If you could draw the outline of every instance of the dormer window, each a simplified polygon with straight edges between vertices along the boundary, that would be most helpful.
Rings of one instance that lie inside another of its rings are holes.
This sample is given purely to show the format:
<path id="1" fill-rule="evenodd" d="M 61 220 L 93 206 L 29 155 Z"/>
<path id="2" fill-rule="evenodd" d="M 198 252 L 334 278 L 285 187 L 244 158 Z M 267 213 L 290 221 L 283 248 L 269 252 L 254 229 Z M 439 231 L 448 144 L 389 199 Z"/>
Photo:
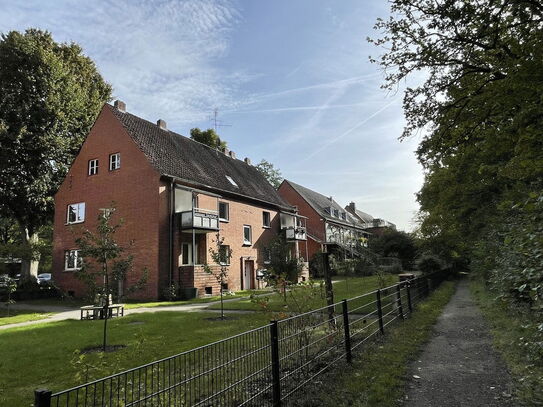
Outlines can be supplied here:
<path id="1" fill-rule="evenodd" d="M 341 213 L 341 218 L 344 220 L 346 220 L 346 213 L 344 212 Z"/>
<path id="2" fill-rule="evenodd" d="M 110 154 L 109 159 L 109 170 L 111 171 L 119 169 L 120 167 L 121 162 L 120 157 L 120 153 L 113 153 L 115 154 Z"/>
<path id="3" fill-rule="evenodd" d="M 339 218 L 339 210 L 335 209 L 333 211 L 333 216 Z"/>
<path id="4" fill-rule="evenodd" d="M 233 186 L 238 187 L 237 183 L 228 175 L 225 175 L 226 178 Z"/>
<path id="5" fill-rule="evenodd" d="M 98 172 L 98 159 L 93 159 L 88 161 L 88 174 L 89 176 L 96 175 Z"/>
<path id="6" fill-rule="evenodd" d="M 331 214 L 331 208 L 329 207 L 327 207 L 324 209 L 327 214 Z"/>

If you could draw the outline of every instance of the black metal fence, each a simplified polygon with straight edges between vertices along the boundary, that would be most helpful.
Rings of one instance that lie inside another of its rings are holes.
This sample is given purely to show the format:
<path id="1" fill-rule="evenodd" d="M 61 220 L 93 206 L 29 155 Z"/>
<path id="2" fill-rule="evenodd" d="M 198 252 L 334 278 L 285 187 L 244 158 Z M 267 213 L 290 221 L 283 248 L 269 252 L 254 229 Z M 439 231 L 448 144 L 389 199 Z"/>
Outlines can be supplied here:
<path id="1" fill-rule="evenodd" d="M 243 333 L 126 371 L 55 393 L 43 389 L 35 391 L 35 407 L 116 407 L 217 406 L 274 406 L 296 404 L 295 397 L 301 389 L 309 386 L 313 379 L 343 359 L 350 363 L 354 351 L 375 336 L 385 332 L 388 325 L 407 317 L 414 309 L 444 278 L 444 273 L 436 273 L 406 281 L 302 314 L 289 317 Z"/>

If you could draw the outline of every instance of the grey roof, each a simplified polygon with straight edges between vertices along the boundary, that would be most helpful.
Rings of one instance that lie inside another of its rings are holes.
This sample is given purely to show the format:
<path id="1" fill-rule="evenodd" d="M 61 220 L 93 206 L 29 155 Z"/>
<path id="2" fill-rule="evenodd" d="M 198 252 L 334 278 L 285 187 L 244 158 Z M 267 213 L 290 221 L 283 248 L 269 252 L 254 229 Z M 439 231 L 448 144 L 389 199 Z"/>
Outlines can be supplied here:
<path id="1" fill-rule="evenodd" d="M 237 159 L 229 157 L 222 152 L 169 130 L 163 130 L 153 123 L 126 112 L 122 112 L 110 105 L 106 105 L 119 120 L 132 138 L 156 170 L 162 175 L 173 176 L 192 184 L 253 199 L 288 209 L 293 209 L 282 198 L 273 187 L 255 167 Z M 225 176 L 231 177 L 237 183 L 236 188 Z"/>
<path id="2" fill-rule="evenodd" d="M 355 212 L 356 214 L 363 222 L 370 223 L 373 221 L 374 217 L 369 214 L 366 213 L 357 209 L 355 209 Z"/>
<path id="3" fill-rule="evenodd" d="M 288 180 L 284 180 L 289 184 L 303 197 L 305 201 L 323 217 L 327 220 L 353 227 L 363 227 L 360 223 L 353 219 L 348 212 L 335 201 L 319 193 Z M 326 211 L 326 208 L 336 209 L 341 213 L 346 213 L 346 220 L 332 216 L 331 214 Z"/>

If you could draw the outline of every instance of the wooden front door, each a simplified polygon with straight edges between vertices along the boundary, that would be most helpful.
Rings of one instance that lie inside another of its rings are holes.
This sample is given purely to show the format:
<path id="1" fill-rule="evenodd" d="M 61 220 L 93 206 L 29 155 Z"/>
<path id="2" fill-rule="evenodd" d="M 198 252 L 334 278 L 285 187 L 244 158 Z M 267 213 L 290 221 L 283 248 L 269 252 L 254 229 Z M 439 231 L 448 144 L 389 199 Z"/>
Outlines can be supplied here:
<path id="1" fill-rule="evenodd" d="M 252 260 L 245 260 L 244 262 L 243 279 L 243 287 L 241 287 L 245 290 L 252 289 L 254 288 L 254 261 Z"/>

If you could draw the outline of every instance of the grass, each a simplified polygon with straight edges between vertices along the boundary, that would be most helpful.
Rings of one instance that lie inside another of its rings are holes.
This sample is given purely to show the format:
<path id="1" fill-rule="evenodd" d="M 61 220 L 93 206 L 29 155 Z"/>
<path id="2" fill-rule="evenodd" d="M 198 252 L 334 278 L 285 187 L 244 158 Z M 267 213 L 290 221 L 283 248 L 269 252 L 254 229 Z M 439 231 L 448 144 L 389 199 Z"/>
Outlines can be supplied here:
<path id="1" fill-rule="evenodd" d="M 484 283 L 478 280 L 472 280 L 470 285 L 471 291 L 475 298 L 490 326 L 495 348 L 499 351 L 513 377 L 515 384 L 516 396 L 528 406 L 543 406 L 543 361 L 541 357 L 541 342 L 539 352 L 529 349 L 526 344 L 537 340 L 537 328 L 529 313 L 517 308 L 509 306 L 504 302 L 497 301 L 494 294 L 487 289 Z"/>
<path id="2" fill-rule="evenodd" d="M 11 309 L 8 316 L 7 308 L 0 308 L 0 326 L 19 323 L 23 322 L 39 320 L 44 319 L 53 314 L 50 313 L 39 313 L 35 311 L 27 310 L 17 310 Z"/>
<path id="3" fill-rule="evenodd" d="M 81 356 L 77 352 L 88 347 L 100 345 L 103 321 L 81 321 L 69 320 L 9 329 L 0 332 L 0 406 L 26 407 L 32 404 L 34 389 L 43 387 L 58 391 L 83 382 L 137 366 L 190 349 L 263 325 L 268 322 L 264 315 L 257 313 L 249 315 L 236 315 L 234 319 L 223 321 L 205 319 L 217 317 L 217 313 L 183 313 L 166 311 L 158 313 L 144 313 L 111 320 L 108 323 L 109 344 L 125 344 L 127 348 L 111 353 L 94 353 Z"/>
<path id="4" fill-rule="evenodd" d="M 209 302 L 220 301 L 220 295 L 214 296 L 197 298 L 189 300 L 169 301 L 147 302 L 126 302 L 125 308 L 130 309 L 148 307 L 148 308 L 168 306 L 172 306 L 192 304 L 209 303 Z M 269 292 L 269 290 L 241 290 L 228 295 L 223 296 L 224 301 L 228 300 L 248 297 L 254 294 L 260 294 Z"/>
<path id="5" fill-rule="evenodd" d="M 301 401 L 301 405 L 312 405 L 316 403 L 323 406 L 385 406 L 389 407 L 398 405 L 403 397 L 406 384 L 409 364 L 420 351 L 423 345 L 429 338 L 434 324 L 455 291 L 455 282 L 444 282 L 426 301 L 418 304 L 416 311 L 407 319 L 403 322 L 386 329 L 386 334 L 377 341 L 367 345 L 361 353 L 354 353 L 353 365 L 344 367 L 341 372 L 335 371 L 328 373 L 327 377 L 319 379 L 319 392 L 306 392 L 306 400 Z"/>
<path id="6" fill-rule="evenodd" d="M 333 285 L 334 291 L 334 301 L 338 302 L 343 299 L 350 298 L 375 290 L 379 287 L 379 280 L 377 276 L 370 276 L 366 277 L 337 277 Z M 224 304 L 224 308 L 230 310 L 252 310 L 256 311 L 263 310 L 261 306 L 250 299 L 241 299 L 243 300 Z M 316 297 L 305 299 L 304 308 L 310 309 L 314 309 L 322 307 L 326 305 L 325 295 L 323 286 L 321 295 Z M 268 308 L 274 311 L 281 311 L 284 306 L 283 294 L 275 293 L 269 297 Z M 388 286 L 399 281 L 397 275 L 385 275 L 385 285 Z M 301 288 L 295 288 L 297 296 L 303 298 L 301 290 L 308 290 L 302 286 Z M 221 304 L 216 304 L 209 307 L 211 309 L 219 309 Z"/>

